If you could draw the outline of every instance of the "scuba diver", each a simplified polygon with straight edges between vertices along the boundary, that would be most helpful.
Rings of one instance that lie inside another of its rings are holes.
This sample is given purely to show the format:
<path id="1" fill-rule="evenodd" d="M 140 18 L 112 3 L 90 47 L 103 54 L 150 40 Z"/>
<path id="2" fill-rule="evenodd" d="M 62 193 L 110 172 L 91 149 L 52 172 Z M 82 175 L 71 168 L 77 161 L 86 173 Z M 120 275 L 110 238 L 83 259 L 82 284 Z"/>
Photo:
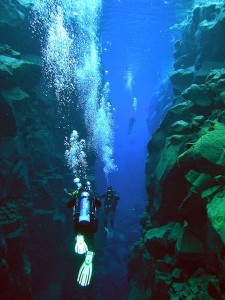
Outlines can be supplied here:
<path id="1" fill-rule="evenodd" d="M 129 136 L 131 134 L 133 127 L 134 124 L 136 120 L 134 117 L 132 117 L 130 118 L 129 119 L 128 134 Z"/>
<path id="2" fill-rule="evenodd" d="M 75 252 L 78 254 L 86 254 L 85 259 L 80 269 L 78 274 L 77 281 L 81 286 L 85 286 L 89 285 L 91 279 L 92 273 L 92 263 L 94 256 L 94 233 L 96 233 L 98 229 L 98 221 L 95 216 L 97 208 L 101 206 L 100 200 L 94 196 L 91 192 L 91 187 L 90 182 L 87 181 L 86 186 L 82 185 L 79 178 L 75 178 L 74 181 L 78 188 L 74 192 L 70 193 L 66 190 L 65 191 L 69 196 L 70 194 L 70 199 L 67 203 L 67 207 L 73 208 L 73 216 L 75 235 Z"/>
<path id="3" fill-rule="evenodd" d="M 100 196 L 100 199 L 105 198 L 104 205 L 104 225 L 107 232 L 108 232 L 108 217 L 109 217 L 111 228 L 112 230 L 114 226 L 114 216 L 118 202 L 119 198 L 120 199 L 115 190 L 113 190 L 111 185 L 110 184 L 107 188 L 107 189 L 106 193 Z"/>

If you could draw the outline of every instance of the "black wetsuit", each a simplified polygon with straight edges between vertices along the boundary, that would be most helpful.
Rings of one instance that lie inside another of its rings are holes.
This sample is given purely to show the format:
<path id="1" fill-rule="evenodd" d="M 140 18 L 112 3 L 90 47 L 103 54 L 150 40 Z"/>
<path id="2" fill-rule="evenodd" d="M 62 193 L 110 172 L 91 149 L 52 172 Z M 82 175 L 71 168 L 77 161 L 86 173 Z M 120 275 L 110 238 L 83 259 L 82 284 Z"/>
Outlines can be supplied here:
<path id="1" fill-rule="evenodd" d="M 120 196 L 116 195 L 115 191 L 111 190 L 112 191 L 108 191 L 100 197 L 100 199 L 105 198 L 104 207 L 104 225 L 106 228 L 108 223 L 108 219 L 109 217 L 111 227 L 113 228 L 114 226 L 114 216 L 116 209 L 118 203 L 119 197 Z"/>

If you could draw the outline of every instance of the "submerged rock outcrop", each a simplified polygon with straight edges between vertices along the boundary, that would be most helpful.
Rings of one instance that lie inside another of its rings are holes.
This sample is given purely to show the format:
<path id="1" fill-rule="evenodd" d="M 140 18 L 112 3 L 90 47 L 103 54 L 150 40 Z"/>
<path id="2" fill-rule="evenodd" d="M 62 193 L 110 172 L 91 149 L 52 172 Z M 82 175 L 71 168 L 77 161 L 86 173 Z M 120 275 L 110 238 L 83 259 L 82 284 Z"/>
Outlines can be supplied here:
<path id="1" fill-rule="evenodd" d="M 187 22 L 182 25 L 182 35 L 181 40 L 175 43 L 175 55 L 174 71 L 170 76 L 174 92 L 173 107 L 169 109 L 159 127 L 153 135 L 148 145 L 148 155 L 146 163 L 146 185 L 149 199 L 146 211 L 142 219 L 143 232 L 141 237 L 132 250 L 129 265 L 129 278 L 131 290 L 129 299 L 225 299 L 225 261 L 224 257 L 225 243 L 225 157 L 224 153 L 225 143 L 225 46 L 225 41 L 223 37 L 225 30 L 225 3 L 196 7 Z"/>

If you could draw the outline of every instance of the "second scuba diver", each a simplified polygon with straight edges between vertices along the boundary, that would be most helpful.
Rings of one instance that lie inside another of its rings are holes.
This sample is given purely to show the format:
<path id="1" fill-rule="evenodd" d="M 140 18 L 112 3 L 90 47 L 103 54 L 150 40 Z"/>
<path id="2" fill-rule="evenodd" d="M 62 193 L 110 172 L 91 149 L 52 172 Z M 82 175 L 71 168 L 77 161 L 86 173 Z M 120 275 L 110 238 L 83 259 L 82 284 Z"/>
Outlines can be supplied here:
<path id="1" fill-rule="evenodd" d="M 118 194 L 117 196 L 115 189 L 114 191 L 112 187 L 110 184 L 107 188 L 107 189 L 106 193 L 100 196 L 100 199 L 105 198 L 104 205 L 104 225 L 107 232 L 108 232 L 108 218 L 109 218 L 111 229 L 113 229 L 114 225 L 114 217 L 119 198 Z"/>

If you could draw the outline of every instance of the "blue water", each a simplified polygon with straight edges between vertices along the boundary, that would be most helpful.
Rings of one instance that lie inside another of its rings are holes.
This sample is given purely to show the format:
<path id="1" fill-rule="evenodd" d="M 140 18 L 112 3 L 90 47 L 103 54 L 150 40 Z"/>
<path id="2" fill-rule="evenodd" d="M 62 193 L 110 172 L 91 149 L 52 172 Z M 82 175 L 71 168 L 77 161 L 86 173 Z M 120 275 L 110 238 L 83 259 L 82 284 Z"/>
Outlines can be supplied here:
<path id="1" fill-rule="evenodd" d="M 130 210 L 136 203 L 144 203 L 146 199 L 145 190 L 145 165 L 147 144 L 153 132 L 159 124 L 159 117 L 154 118 L 154 123 L 147 124 L 147 117 L 155 113 L 157 104 L 157 98 L 153 96 L 172 69 L 173 61 L 173 44 L 177 32 L 170 27 L 186 18 L 187 9 L 192 7 L 192 0 L 181 1 L 177 0 L 110 0 L 106 1 L 96 0 L 91 1 L 49 0 L 43 1 L 35 0 L 36 18 L 41 18 L 47 32 L 42 51 L 46 67 L 46 73 L 49 77 L 50 85 L 54 87 L 57 100 L 67 106 L 71 99 L 65 96 L 64 91 L 74 92 L 78 91 L 78 105 L 84 115 L 82 120 L 87 132 L 87 136 L 83 137 L 79 131 L 80 125 L 74 120 L 74 129 L 78 138 L 72 144 L 68 142 L 70 137 L 66 137 L 68 146 L 66 159 L 70 158 L 68 162 L 68 166 L 77 178 L 81 173 L 84 178 L 88 175 L 88 168 L 84 167 L 89 150 L 94 151 L 97 158 L 96 171 L 97 191 L 100 195 L 105 191 L 107 184 L 111 184 L 121 197 L 120 208 Z M 79 146 L 84 137 L 84 145 L 92 145 L 91 149 Z M 129 133 L 129 121 L 132 117 L 135 121 Z M 34 17 L 33 29 L 36 30 L 36 21 Z M 116 163 L 118 170 L 114 171 Z M 111 91 L 108 95 L 108 86 Z M 102 69 L 104 77 L 102 82 Z M 108 100 L 112 105 L 112 110 Z"/>
<path id="2" fill-rule="evenodd" d="M 179 1 L 137 0 L 110 0 L 103 3 L 103 18 L 101 26 L 101 36 L 103 65 L 105 73 L 105 81 L 110 82 L 110 99 L 115 110 L 113 115 L 115 123 L 115 161 L 118 167 L 118 171 L 109 175 L 108 183 L 112 184 L 117 191 L 121 198 L 120 205 L 120 209 L 130 209 L 137 203 L 145 203 L 146 198 L 145 191 L 145 163 L 147 152 L 147 144 L 150 137 L 155 124 L 150 125 L 150 132 L 147 128 L 147 118 L 149 113 L 154 112 L 156 103 L 152 102 L 151 99 L 159 87 L 161 82 L 168 77 L 168 73 L 172 71 L 173 61 L 173 41 L 177 33 L 170 29 L 171 26 L 178 22 L 186 11 L 186 7 L 180 6 Z M 128 124 L 131 117 L 137 119 L 129 136 L 128 134 Z M 98 176 L 98 189 L 104 189 L 104 178 Z M 133 98 L 137 98 L 137 108 L 135 112 L 133 107 Z"/>

